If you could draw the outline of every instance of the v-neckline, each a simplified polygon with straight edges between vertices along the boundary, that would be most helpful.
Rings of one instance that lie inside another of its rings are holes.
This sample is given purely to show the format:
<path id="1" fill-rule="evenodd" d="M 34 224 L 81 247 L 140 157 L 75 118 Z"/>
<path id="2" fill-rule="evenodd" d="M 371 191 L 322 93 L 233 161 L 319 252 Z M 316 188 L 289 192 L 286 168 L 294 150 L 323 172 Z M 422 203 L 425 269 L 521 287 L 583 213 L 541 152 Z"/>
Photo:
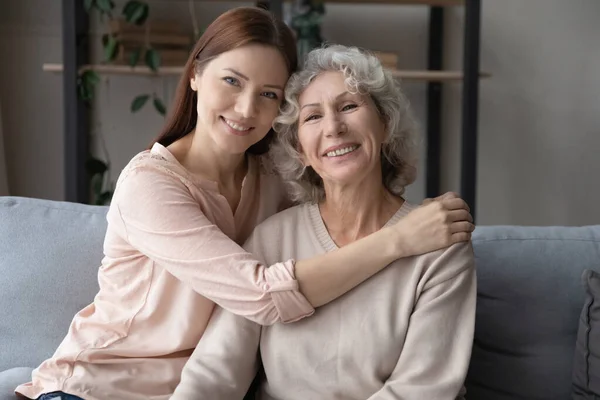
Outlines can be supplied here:
<path id="1" fill-rule="evenodd" d="M 248 155 L 248 169 L 241 185 L 240 199 L 234 212 L 231 208 L 229 202 L 225 196 L 220 192 L 218 182 L 209 179 L 197 177 L 189 172 L 166 147 L 159 143 L 155 143 L 150 152 L 160 155 L 168 161 L 174 164 L 185 174 L 186 178 L 199 187 L 213 192 L 226 203 L 235 224 L 240 217 L 242 211 L 246 209 L 251 201 L 251 193 L 249 193 L 250 188 L 254 186 L 257 178 L 258 161 L 254 155 Z"/>
<path id="2" fill-rule="evenodd" d="M 306 205 L 311 224 L 319 242 L 324 249 L 329 252 L 339 248 L 332 238 L 322 218 L 318 203 L 312 203 Z M 386 222 L 382 228 L 387 227 L 394 224 L 411 211 L 414 207 L 405 200 L 403 203 L 390 219 Z"/>

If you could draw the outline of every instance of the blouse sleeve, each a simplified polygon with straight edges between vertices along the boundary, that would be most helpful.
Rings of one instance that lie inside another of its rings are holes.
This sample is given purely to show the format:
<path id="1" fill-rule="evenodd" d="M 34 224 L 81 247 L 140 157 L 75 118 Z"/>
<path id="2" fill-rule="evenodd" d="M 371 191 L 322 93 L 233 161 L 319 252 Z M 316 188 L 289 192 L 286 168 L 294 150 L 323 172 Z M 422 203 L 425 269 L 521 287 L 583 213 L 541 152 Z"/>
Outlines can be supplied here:
<path id="1" fill-rule="evenodd" d="M 178 279 L 189 284 L 197 292 L 229 311 L 263 325 L 268 325 L 278 322 L 292 322 L 312 314 L 315 310 L 300 292 L 294 269 L 294 260 L 287 260 L 268 267 L 260 262 L 251 254 L 245 251 L 207 218 L 185 184 L 176 176 L 156 168 L 139 166 L 133 169 L 119 183 L 111 204 L 124 232 L 125 238 L 133 247 L 168 271 Z"/>

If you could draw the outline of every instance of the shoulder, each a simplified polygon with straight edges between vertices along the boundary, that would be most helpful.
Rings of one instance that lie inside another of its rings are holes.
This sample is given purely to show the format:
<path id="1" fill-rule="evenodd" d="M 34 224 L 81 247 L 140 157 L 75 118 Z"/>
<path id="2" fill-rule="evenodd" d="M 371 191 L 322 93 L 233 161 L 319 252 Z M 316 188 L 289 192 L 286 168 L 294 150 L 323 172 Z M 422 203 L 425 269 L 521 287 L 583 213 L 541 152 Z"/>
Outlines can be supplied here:
<path id="1" fill-rule="evenodd" d="M 417 265 L 421 266 L 425 290 L 440 283 L 453 279 L 462 274 L 473 272 L 475 268 L 474 255 L 471 242 L 464 242 L 455 244 L 443 249 L 422 255 L 417 257 Z"/>
<path id="2" fill-rule="evenodd" d="M 294 206 L 279 212 L 271 216 L 258 225 L 253 232 L 258 235 L 266 235 L 264 234 L 273 235 L 283 235 L 284 232 L 289 231 L 296 231 L 301 228 L 308 205 L 306 204 Z"/>
<path id="3" fill-rule="evenodd" d="M 133 207 L 139 207 L 140 203 L 161 205 L 190 200 L 194 198 L 205 196 L 204 190 L 196 185 L 185 171 L 176 164 L 160 155 L 149 151 L 144 151 L 134 156 L 121 172 L 117 181 L 112 202 L 120 204 L 129 204 Z"/>
<path id="4" fill-rule="evenodd" d="M 252 233 L 244 245 L 244 248 L 255 255 L 268 264 L 285 258 L 294 257 L 296 246 L 298 242 L 305 242 L 303 237 L 307 230 L 304 223 L 305 219 L 304 215 L 306 206 L 304 205 L 298 205 L 280 212 L 268 218 L 255 227 Z"/>
<path id="5" fill-rule="evenodd" d="M 120 173 L 116 186 L 116 192 L 123 186 L 130 187 L 144 187 L 149 186 L 153 187 L 155 191 L 163 186 L 167 186 L 172 187 L 177 186 L 182 187 L 184 186 L 189 187 L 193 186 L 193 182 L 186 172 L 181 167 L 159 154 L 146 150 L 133 157 Z"/>

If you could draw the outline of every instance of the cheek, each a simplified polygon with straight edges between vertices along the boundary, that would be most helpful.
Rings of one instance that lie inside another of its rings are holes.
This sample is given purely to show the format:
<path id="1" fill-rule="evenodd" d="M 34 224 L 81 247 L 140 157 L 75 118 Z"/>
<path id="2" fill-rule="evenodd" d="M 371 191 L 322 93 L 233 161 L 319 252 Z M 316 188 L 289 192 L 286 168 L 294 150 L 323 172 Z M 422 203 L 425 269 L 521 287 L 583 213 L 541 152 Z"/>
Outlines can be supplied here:
<path id="1" fill-rule="evenodd" d="M 262 105 L 261 114 L 261 119 L 265 124 L 272 125 L 273 121 L 277 116 L 279 112 L 279 104 L 271 100 L 262 100 L 266 102 Z"/>

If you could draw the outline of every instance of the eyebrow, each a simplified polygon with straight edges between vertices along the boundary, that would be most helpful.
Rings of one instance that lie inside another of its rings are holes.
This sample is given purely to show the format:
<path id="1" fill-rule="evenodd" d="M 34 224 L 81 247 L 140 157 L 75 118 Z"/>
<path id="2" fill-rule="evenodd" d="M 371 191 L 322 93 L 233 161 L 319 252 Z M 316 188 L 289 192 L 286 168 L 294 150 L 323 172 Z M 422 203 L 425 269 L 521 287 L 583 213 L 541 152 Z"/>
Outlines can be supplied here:
<path id="1" fill-rule="evenodd" d="M 313 107 L 320 106 L 320 103 L 309 103 L 311 104 L 306 104 L 301 107 L 300 110 L 301 110 L 307 107 Z M 345 92 L 342 92 L 335 97 L 335 100 L 337 100 L 342 97 L 346 95 L 351 94 L 347 91 L 343 91 Z"/>
<path id="2" fill-rule="evenodd" d="M 249 78 L 240 72 L 234 69 L 230 68 L 225 68 L 223 69 L 229 71 L 243 79 L 247 81 L 249 81 Z M 278 89 L 282 91 L 284 90 L 282 86 L 278 85 L 271 84 L 267 84 L 263 86 L 266 87 Z"/>

